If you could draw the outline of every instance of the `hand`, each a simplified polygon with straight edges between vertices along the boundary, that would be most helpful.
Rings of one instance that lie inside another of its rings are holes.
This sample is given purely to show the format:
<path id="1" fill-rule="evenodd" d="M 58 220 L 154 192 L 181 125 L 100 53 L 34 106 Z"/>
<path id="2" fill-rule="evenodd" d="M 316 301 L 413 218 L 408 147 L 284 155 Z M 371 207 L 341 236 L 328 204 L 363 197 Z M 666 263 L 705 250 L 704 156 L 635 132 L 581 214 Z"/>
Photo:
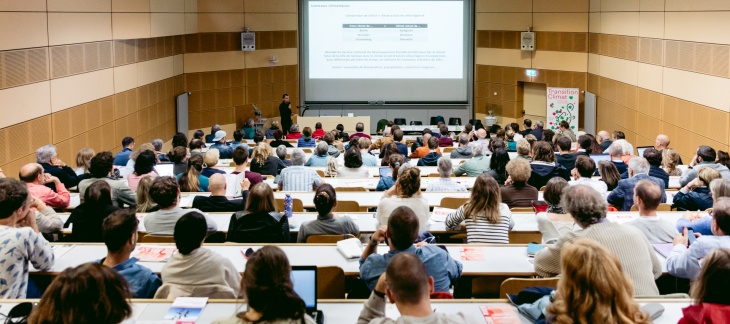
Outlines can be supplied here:
<path id="1" fill-rule="evenodd" d="M 697 177 L 688 183 L 686 186 L 689 190 L 702 186 L 702 181 Z"/>
<path id="2" fill-rule="evenodd" d="M 685 211 L 682 216 L 683 218 L 688 220 L 691 221 L 695 221 L 701 219 L 702 217 L 699 212 L 695 212 Z"/>
<path id="3" fill-rule="evenodd" d="M 506 179 L 504 184 L 505 186 L 513 184 L 513 179 L 512 181 L 511 176 L 507 176 L 509 177 Z"/>
<path id="4" fill-rule="evenodd" d="M 374 290 L 381 293 L 385 293 L 387 288 L 387 282 L 386 273 L 384 272 L 379 278 L 377 282 Z"/>
<path id="5" fill-rule="evenodd" d="M 243 192 L 244 191 L 249 190 L 251 184 L 249 180 L 248 179 L 244 177 L 240 183 Z"/>
<path id="6" fill-rule="evenodd" d="M 689 165 L 689 166 L 693 167 L 699 162 L 697 161 L 698 157 L 697 154 L 695 154 L 692 159 Z"/>
<path id="7" fill-rule="evenodd" d="M 688 233 L 688 229 L 684 228 L 682 232 L 682 233 L 676 235 L 673 241 L 673 245 L 682 245 L 686 247 L 688 246 L 689 242 Z"/>
<path id="8" fill-rule="evenodd" d="M 574 180 L 575 180 L 579 179 L 579 175 L 577 169 L 575 168 L 571 170 L 571 175 L 573 179 Z"/>
<path id="9" fill-rule="evenodd" d="M 61 160 L 56 157 L 55 157 L 51 159 L 51 164 L 55 166 L 62 167 L 66 166 L 66 164 Z"/>
<path id="10" fill-rule="evenodd" d="M 397 181 L 392 187 L 385 191 L 385 193 L 389 196 L 395 196 L 397 193 Z"/>
<path id="11" fill-rule="evenodd" d="M 6 177 L 1 167 L 0 169 L 0 178 L 4 178 Z"/>
<path id="12" fill-rule="evenodd" d="M 46 207 L 46 204 L 40 199 L 33 197 L 31 201 L 31 203 L 30 207 L 34 208 L 39 211 L 43 211 Z"/>
<path id="13" fill-rule="evenodd" d="M 420 242 L 419 242 L 414 245 L 416 246 L 414 247 L 419 248 L 423 246 L 428 245 L 428 243 L 424 241 Z"/>
<path id="14" fill-rule="evenodd" d="M 56 183 L 56 184 L 60 183 L 59 177 L 58 179 L 57 177 L 50 175 L 52 174 L 45 173 L 44 175 L 46 184 L 47 183 L 50 182 Z"/>
<path id="15" fill-rule="evenodd" d="M 387 227 L 386 226 L 382 226 L 376 230 L 371 237 L 371 241 L 376 241 L 379 243 L 383 242 L 385 237 L 385 233 L 387 229 Z"/>

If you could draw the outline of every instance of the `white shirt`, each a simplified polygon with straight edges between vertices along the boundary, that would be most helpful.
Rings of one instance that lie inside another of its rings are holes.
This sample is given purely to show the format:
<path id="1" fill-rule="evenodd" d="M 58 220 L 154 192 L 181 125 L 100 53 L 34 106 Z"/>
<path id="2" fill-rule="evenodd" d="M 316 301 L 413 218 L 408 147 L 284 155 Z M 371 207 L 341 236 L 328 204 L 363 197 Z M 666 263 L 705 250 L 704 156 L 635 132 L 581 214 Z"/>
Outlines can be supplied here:
<path id="1" fill-rule="evenodd" d="M 606 199 L 608 194 L 607 187 L 606 183 L 602 181 L 595 179 L 591 178 L 581 177 L 580 179 L 568 181 L 571 186 L 580 184 L 588 186 L 599 192 L 604 199 Z"/>

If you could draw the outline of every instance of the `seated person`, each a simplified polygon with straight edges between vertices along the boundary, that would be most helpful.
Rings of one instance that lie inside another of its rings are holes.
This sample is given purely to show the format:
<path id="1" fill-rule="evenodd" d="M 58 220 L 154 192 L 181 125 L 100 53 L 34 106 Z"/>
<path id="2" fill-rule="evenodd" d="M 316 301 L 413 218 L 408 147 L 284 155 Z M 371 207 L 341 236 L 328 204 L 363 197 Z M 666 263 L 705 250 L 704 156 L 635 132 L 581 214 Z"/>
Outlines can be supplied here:
<path id="1" fill-rule="evenodd" d="M 90 172 L 92 174 L 92 178 L 86 179 L 81 181 L 78 186 L 81 202 L 84 201 L 83 197 L 88 187 L 96 181 L 104 181 L 108 183 L 111 189 L 112 202 L 114 205 L 122 207 L 126 204 L 132 207 L 136 206 L 136 193 L 130 189 L 124 181 L 113 179 L 109 177 L 113 170 L 113 159 L 110 152 L 102 152 L 93 157 L 91 161 Z"/>
<path id="2" fill-rule="evenodd" d="M 545 187 L 543 198 L 549 207 L 546 212 L 537 213 L 536 217 L 538 228 L 542 235 L 542 243 L 554 242 L 565 234 L 579 229 L 571 215 L 567 214 L 561 202 L 562 191 L 569 186 L 568 182 L 558 176 L 549 180 Z"/>
<path id="3" fill-rule="evenodd" d="M 420 190 L 420 170 L 409 164 L 405 164 L 399 168 L 396 182 L 394 186 L 385 191 L 378 204 L 377 208 L 377 212 L 375 216 L 380 226 L 388 224 L 388 218 L 395 209 L 400 206 L 406 206 L 415 211 L 419 218 L 420 224 L 419 232 L 428 231 L 428 223 L 430 216 L 428 200 L 423 197 Z"/>
<path id="4" fill-rule="evenodd" d="M 348 137 L 354 137 L 356 136 L 361 138 L 364 137 L 371 139 L 370 135 L 363 132 L 365 131 L 364 127 L 364 124 L 361 122 L 357 122 L 355 127 L 356 133 L 353 134 Z M 342 133 L 342 130 L 339 130 L 339 124 L 338 126 L 338 132 Z M 346 139 L 347 140 L 350 138 Z"/>
<path id="5" fill-rule="evenodd" d="M 462 163 L 454 170 L 454 174 L 457 176 L 465 175 L 469 177 L 475 177 L 482 173 L 486 172 L 490 170 L 490 159 L 483 154 L 483 150 L 481 146 L 476 146 L 472 148 L 473 158 L 467 160 Z"/>
<path id="6" fill-rule="evenodd" d="M 133 209 L 120 209 L 104 219 L 102 227 L 102 233 L 107 250 L 107 256 L 97 262 L 115 270 L 124 278 L 129 286 L 133 298 L 153 298 L 156 291 L 162 284 L 161 279 L 153 272 L 148 268 L 137 264 L 138 259 L 130 256 L 135 249 L 138 239 L 138 226 L 139 222 Z"/>
<path id="7" fill-rule="evenodd" d="M 297 140 L 302 137 L 302 133 L 299 130 L 299 125 L 297 124 L 292 124 L 286 136 L 286 139 L 297 139 Z"/>
<path id="8" fill-rule="evenodd" d="M 304 222 L 300 227 L 297 237 L 297 243 L 306 243 L 309 236 L 314 235 L 332 235 L 339 234 L 341 235 L 350 234 L 357 237 L 359 236 L 359 226 L 348 216 L 343 216 L 335 215 L 332 211 L 337 205 L 337 199 L 335 190 L 330 184 L 321 184 L 316 190 L 313 201 L 318 214 L 315 220 Z"/>
<path id="9" fill-rule="evenodd" d="M 658 217 L 656 211 L 660 201 L 663 189 L 653 182 L 645 179 L 638 182 L 634 189 L 634 201 L 639 210 L 640 218 L 627 224 L 637 228 L 646 236 L 649 242 L 653 244 L 664 243 L 671 243 L 678 233 L 673 224 Z"/>
<path id="10" fill-rule="evenodd" d="M 453 212 L 448 214 L 445 220 L 445 225 L 447 229 L 452 230 L 460 229 L 462 221 L 465 223 L 468 243 L 504 244 L 509 244 L 509 237 L 508 233 L 514 226 L 514 221 L 511 216 L 511 212 L 506 204 L 502 203 L 497 182 L 491 176 L 483 173 L 477 177 L 469 199 L 466 203 Z"/>
<path id="11" fill-rule="evenodd" d="M 402 143 L 403 137 L 404 136 L 403 131 L 398 128 L 393 130 L 393 141 L 390 143 L 383 146 L 383 150 L 380 152 L 385 151 L 386 147 L 394 145 L 398 148 L 399 153 L 404 156 L 408 156 L 408 148 L 406 144 Z M 396 128 L 396 125 L 392 126 Z"/>
<path id="12" fill-rule="evenodd" d="M 205 144 L 202 140 L 192 139 L 188 146 L 190 153 L 190 157 L 197 155 L 201 156 L 201 157 L 205 154 L 202 150 L 204 146 L 205 148 Z"/>
<path id="13" fill-rule="evenodd" d="M 647 179 L 657 183 L 662 188 L 665 186 L 663 180 L 654 177 L 648 176 L 649 166 L 648 161 L 642 157 L 635 157 L 629 161 L 628 171 L 630 178 L 621 180 L 619 181 L 617 186 L 607 197 L 607 202 L 622 211 L 629 211 L 634 204 L 633 197 L 634 187 L 639 180 Z M 666 193 L 662 190 L 662 197 L 660 203 L 664 203 L 666 200 Z"/>
<path id="14" fill-rule="evenodd" d="M 316 139 L 320 139 L 324 136 L 326 132 L 323 130 L 321 122 L 317 122 L 315 125 L 315 129 L 313 133 L 312 132 L 312 137 Z"/>
<path id="15" fill-rule="evenodd" d="M 290 232 L 288 218 L 284 213 L 278 212 L 277 204 L 274 198 L 273 191 L 269 185 L 265 183 L 261 183 L 251 188 L 246 203 L 245 210 L 234 213 L 230 219 L 228 230 L 227 241 L 242 243 L 288 243 L 290 239 Z"/>
<path id="16" fill-rule="evenodd" d="M 696 232 L 697 239 L 690 246 L 688 235 L 688 229 L 684 228 L 681 234 L 678 234 L 673 241 L 674 246 L 666 262 L 667 271 L 672 275 L 681 278 L 695 280 L 700 271 L 700 260 L 707 256 L 708 253 L 714 249 L 723 248 L 730 248 L 730 215 L 730 198 L 726 197 L 722 197 L 717 200 L 713 207 L 711 226 L 713 235 L 702 235 Z"/>
<path id="17" fill-rule="evenodd" d="M 466 133 L 461 133 L 458 138 L 459 143 L 459 147 L 453 150 L 450 154 L 451 159 L 470 159 L 472 156 L 472 148 L 469 144 L 469 135 Z"/>
<path id="18" fill-rule="evenodd" d="M 643 157 L 649 162 L 650 168 L 648 174 L 653 177 L 663 180 L 665 184 L 664 190 L 669 189 L 669 174 L 665 170 L 661 168 L 662 158 L 662 152 L 658 151 L 653 148 L 647 148 L 643 153 Z M 621 179 L 628 179 L 628 172 L 626 172 L 621 175 Z"/>
<path id="19" fill-rule="evenodd" d="M 373 155 L 369 153 L 369 148 L 371 144 L 371 140 L 363 137 L 358 139 L 358 143 L 357 144 L 361 154 L 364 167 L 365 166 L 371 166 L 373 167 L 378 166 L 378 159 Z"/>
<path id="20" fill-rule="evenodd" d="M 388 162 L 388 166 L 391 170 L 391 176 L 386 175 L 384 176 L 381 175 L 376 187 L 376 191 L 385 191 L 391 188 L 395 184 L 397 177 L 399 168 L 405 163 L 402 155 L 398 154 L 390 155 Z"/>
<path id="21" fill-rule="evenodd" d="M 530 163 L 523 159 L 515 159 L 508 162 L 506 166 L 508 177 L 504 185 L 500 190 L 502 198 L 502 202 L 511 208 L 518 207 L 533 207 L 534 203 L 538 200 L 538 190 L 534 187 L 530 186 L 527 182 L 530 177 L 531 172 Z"/>
<path id="22" fill-rule="evenodd" d="M 194 155 L 189 158 L 187 172 L 175 176 L 178 180 L 181 192 L 207 192 L 209 189 L 209 178 L 201 174 L 204 163 L 202 155 Z"/>
<path id="23" fill-rule="evenodd" d="M 532 161 L 531 150 L 532 147 L 530 143 L 527 139 L 523 138 L 523 139 L 517 141 L 516 144 L 517 155 L 516 158 L 519 158 L 524 159 L 531 162 Z M 497 142 L 496 138 L 493 142 Z M 530 135 L 532 134 L 528 134 L 528 136 Z M 506 146 L 505 149 L 506 151 Z"/>
<path id="24" fill-rule="evenodd" d="M 509 152 L 516 152 L 516 141 L 520 139 L 515 139 L 515 132 L 510 129 L 505 132 L 505 138 L 504 140 L 507 145 L 507 148 Z"/>
<path id="25" fill-rule="evenodd" d="M 389 144 L 393 142 L 392 129 L 391 127 L 387 127 L 383 130 L 382 137 L 378 138 L 375 142 L 373 142 L 369 148 L 371 150 L 379 150 L 384 151 L 384 147 Z"/>
<path id="26" fill-rule="evenodd" d="M 380 277 L 385 271 L 389 261 L 396 255 L 402 252 L 412 253 L 424 262 L 428 275 L 434 278 L 434 291 L 439 292 L 448 292 L 451 285 L 455 284 L 462 275 L 462 264 L 451 258 L 448 252 L 436 246 L 425 244 L 417 248 L 413 243 L 419 235 L 419 219 L 411 208 L 403 206 L 394 209 L 388 218 L 387 228 L 381 227 L 373 234 L 370 241 L 366 246 L 360 259 L 360 277 L 371 291 L 375 288 Z M 376 253 L 378 244 L 386 238 L 390 251 L 382 255 Z"/>
<path id="27" fill-rule="evenodd" d="M 205 136 L 205 143 L 214 143 L 217 132 L 221 130 L 221 126 L 218 124 L 216 124 L 211 127 L 211 131 L 210 134 L 206 135 Z"/>
<path id="28" fill-rule="evenodd" d="M 302 135 L 303 136 L 298 139 L 297 147 L 315 147 L 317 142 L 315 138 L 312 137 L 312 132 L 310 127 L 304 127 L 303 132 L 302 130 Z"/>
<path id="29" fill-rule="evenodd" d="M 411 158 L 421 158 L 431 153 L 431 149 L 428 147 L 428 143 L 430 139 L 432 136 L 430 132 L 428 133 L 424 133 L 422 139 L 425 144 L 418 147 L 414 150 L 412 148 L 412 153 L 408 156 Z M 440 148 L 437 147 L 435 151 L 436 151 L 439 156 L 441 153 Z M 438 139 L 436 139 L 436 145 L 439 145 L 438 144 Z"/>
<path id="30" fill-rule="evenodd" d="M 154 297 L 161 299 L 173 299 L 179 297 L 208 297 L 209 295 L 191 296 L 189 292 L 196 290 L 200 291 L 207 287 L 211 296 L 222 298 L 238 298 L 241 278 L 238 271 L 230 259 L 202 246 L 207 234 L 206 226 L 207 220 L 202 214 L 196 211 L 189 211 L 183 215 L 175 222 L 174 231 L 174 239 L 177 250 L 162 268 L 161 274 L 164 284 Z"/>
<path id="31" fill-rule="evenodd" d="M 282 139 L 284 135 L 284 134 L 281 130 L 277 130 L 274 132 L 274 136 L 275 140 L 270 142 L 269 144 L 271 148 L 275 148 L 281 145 L 285 146 L 286 147 L 294 147 L 287 141 Z"/>
<path id="32" fill-rule="evenodd" d="M 273 154 L 270 146 L 262 142 L 255 146 L 250 165 L 250 170 L 258 173 L 262 175 L 269 175 L 274 176 L 278 175 L 281 171 L 287 167 L 278 157 Z"/>
<path id="33" fill-rule="evenodd" d="M 561 250 L 566 244 L 583 237 L 593 239 L 615 254 L 634 285 L 634 296 L 653 296 L 660 295 L 655 280 L 662 275 L 662 264 L 658 259 L 653 248 L 641 231 L 632 226 L 625 226 L 618 223 L 606 221 L 607 205 L 598 192 L 585 185 L 569 186 L 564 192 L 561 199 L 566 210 L 575 220 L 582 229 L 564 234 L 556 243 L 537 252 L 534 261 L 535 272 L 541 277 L 550 277 L 560 274 L 560 258 Z"/>
<path id="34" fill-rule="evenodd" d="M 571 150 L 572 143 L 569 137 L 560 135 L 559 134 L 556 141 L 558 147 L 561 153 L 555 156 L 557 163 L 567 170 L 574 170 L 576 161 L 578 154 L 574 154 Z"/>
<path id="35" fill-rule="evenodd" d="M 623 148 L 620 143 L 615 143 L 615 142 L 609 146 L 608 150 L 607 150 L 612 162 L 616 168 L 619 174 L 622 174 L 628 171 L 628 165 L 624 162 L 622 158 L 623 154 Z"/>
<path id="36" fill-rule="evenodd" d="M 248 151 L 249 150 L 244 147 L 234 149 L 233 156 L 233 161 L 235 165 L 235 169 L 230 174 L 241 175 L 250 181 L 250 186 L 263 182 L 261 174 L 255 172 L 247 171 Z M 238 182 L 242 181 L 242 177 L 237 176 L 237 180 Z"/>
<path id="37" fill-rule="evenodd" d="M 722 164 L 715 163 L 716 157 L 717 155 L 715 150 L 711 147 L 702 145 L 697 150 L 695 156 L 689 165 L 689 169 L 680 177 L 680 185 L 683 186 L 687 185 L 691 181 L 698 176 L 699 170 L 706 167 L 712 168 L 719 172 L 724 179 L 730 179 L 730 169 Z"/>
<path id="38" fill-rule="evenodd" d="M 453 144 L 453 139 L 450 137 L 449 132 L 448 126 L 442 124 L 439 128 L 440 135 L 439 142 L 439 147 L 452 147 L 454 143 Z"/>
<path id="39" fill-rule="evenodd" d="M 685 228 L 693 228 L 695 233 L 700 233 L 703 235 L 712 235 L 711 226 L 711 216 L 704 216 L 709 213 L 685 213 L 682 217 L 678 219 L 676 226 L 677 230 L 681 231 Z M 710 183 L 710 191 L 713 199 L 713 203 L 722 197 L 730 197 L 730 179 L 716 179 Z"/>
<path id="40" fill-rule="evenodd" d="M 209 147 L 209 152 L 211 149 L 215 149 L 219 151 L 219 155 L 221 159 L 230 159 L 232 156 L 232 149 L 230 145 L 226 141 L 226 137 L 227 135 L 225 131 L 220 130 L 216 132 L 214 140 L 214 144 Z"/>
<path id="41" fill-rule="evenodd" d="M 123 149 L 122 152 L 116 154 L 114 157 L 113 165 L 118 166 L 126 166 L 134 149 L 135 143 L 134 139 L 131 137 L 124 137 L 121 144 Z M 74 186 L 69 186 L 72 187 Z"/>
<path id="42" fill-rule="evenodd" d="M 338 168 L 337 173 L 337 177 L 342 178 L 370 178 L 371 176 L 367 167 L 363 166 L 362 156 L 360 150 L 356 147 L 352 147 L 345 152 L 344 162 L 344 166 Z"/>
<path id="43" fill-rule="evenodd" d="M 538 189 L 542 188 L 553 177 L 558 176 L 568 181 L 570 180 L 570 171 L 566 169 L 559 164 L 555 162 L 555 158 L 552 146 L 548 142 L 540 141 L 534 144 L 532 150 L 532 161 L 530 164 L 532 171 L 528 184 Z"/>
<path id="44" fill-rule="evenodd" d="M 205 152 L 204 157 L 204 161 L 205 165 L 201 171 L 201 175 L 209 178 L 214 174 L 221 174 L 225 176 L 226 172 L 218 168 L 217 167 L 220 158 L 219 153 L 217 149 L 211 148 Z"/>
<path id="45" fill-rule="evenodd" d="M 453 169 L 452 160 L 448 157 L 444 156 L 439 158 L 437 164 L 437 169 L 439 174 L 439 178 L 433 179 L 429 184 L 426 189 L 427 192 L 462 192 L 467 191 L 465 186 L 456 182 L 451 179 Z"/>
<path id="46" fill-rule="evenodd" d="M 292 166 L 281 171 L 281 176 L 278 184 L 279 190 L 288 191 L 311 191 L 318 187 L 322 183 L 322 179 L 314 169 L 303 166 L 304 162 L 305 156 L 302 150 L 297 148 L 292 151 L 291 158 Z M 244 210 L 242 208 L 238 210 Z"/>
<path id="47" fill-rule="evenodd" d="M 253 119 L 249 118 L 243 126 L 241 130 L 243 135 L 242 139 L 243 138 L 248 139 L 253 139 L 253 137 L 255 133 L 255 124 Z M 235 134 L 234 132 L 234 136 L 235 138 Z M 236 140 L 239 141 L 240 143 L 240 140 Z"/>
<path id="48" fill-rule="evenodd" d="M 248 194 L 250 182 L 244 177 L 240 184 L 242 188 L 242 199 L 230 199 L 225 195 L 227 187 L 226 180 L 224 176 L 220 174 L 214 174 L 209 179 L 209 189 L 212 195 L 208 196 L 195 196 L 193 200 L 192 207 L 203 212 L 234 212 L 243 210 L 244 206 L 244 202 Z"/>
<path id="49" fill-rule="evenodd" d="M 326 142 L 328 146 L 328 154 L 333 157 L 336 158 L 341 154 L 340 148 L 337 146 L 342 144 L 335 141 L 335 137 L 331 132 L 326 134 L 323 138 L 324 142 Z"/>
<path id="50" fill-rule="evenodd" d="M 702 168 L 698 173 L 698 177 L 691 181 L 680 189 L 673 197 L 673 207 L 680 211 L 703 211 L 712 207 L 713 202 L 713 198 L 709 188 L 709 184 L 716 179 L 721 179 L 721 174 L 717 171 L 711 168 Z"/>
<path id="51" fill-rule="evenodd" d="M 693 300 L 690 306 L 681 309 L 684 317 L 677 322 L 683 324 L 692 323 L 717 323 L 724 322 L 730 315 L 730 296 L 726 293 L 729 287 L 727 279 L 730 274 L 730 249 L 715 249 L 708 254 L 703 260 L 703 266 L 696 280 L 691 284 L 690 293 Z"/>
<path id="52" fill-rule="evenodd" d="M 71 214 L 64 225 L 67 229 L 70 224 L 73 224 L 71 238 L 67 238 L 73 242 L 103 242 L 102 231 L 102 225 L 104 219 L 114 212 L 121 208 L 112 204 L 111 191 L 109 184 L 103 181 L 97 181 L 90 186 L 84 193 L 84 202 L 72 210 Z"/>
<path id="53" fill-rule="evenodd" d="M 62 182 L 58 178 L 44 172 L 43 167 L 37 163 L 31 163 L 21 167 L 19 174 L 19 179 L 25 183 L 28 189 L 30 195 L 41 201 L 52 208 L 64 208 L 68 206 L 70 202 L 70 194 Z M 44 185 L 51 182 L 55 187 L 55 191 Z"/>
<path id="54" fill-rule="evenodd" d="M 275 132 L 278 130 L 280 130 L 280 126 L 279 121 L 275 120 L 271 122 L 270 128 L 265 131 L 265 135 L 264 133 L 266 139 L 274 139 L 275 137 Z M 282 131 L 282 135 L 283 137 L 283 133 Z"/>
<path id="55" fill-rule="evenodd" d="M 489 160 L 489 171 L 486 172 L 495 179 L 500 186 L 504 186 L 505 183 L 509 175 L 507 174 L 506 166 L 510 161 L 509 153 L 502 147 L 498 147 L 493 151 Z"/>
<path id="56" fill-rule="evenodd" d="M 407 253 L 399 253 L 392 257 L 383 274 L 378 278 L 377 282 L 358 319 L 358 323 L 481 323 L 482 319 L 474 318 L 461 312 L 454 314 L 437 313 L 432 307 L 429 296 L 436 291 L 435 278 L 429 274 L 429 269 L 416 255 Z M 395 321 L 386 317 L 386 294 L 391 302 L 395 303 L 401 317 Z"/>
<path id="57" fill-rule="evenodd" d="M 50 144 L 39 148 L 36 152 L 36 162 L 40 164 L 43 168 L 45 173 L 49 174 L 58 178 L 63 183 L 65 188 L 72 188 L 78 185 L 81 180 L 74 170 L 58 158 L 56 147 Z M 44 184 L 54 191 L 57 191 L 53 183 L 48 183 Z"/>
<path id="58" fill-rule="evenodd" d="M 292 165 L 292 164 L 291 160 L 287 160 L 286 158 L 287 154 L 287 149 L 282 144 L 275 149 L 275 153 L 277 157 L 281 160 L 284 165 L 288 167 Z"/>
<path id="59" fill-rule="evenodd" d="M 144 218 L 144 223 L 146 231 L 150 234 L 159 235 L 173 235 L 175 226 L 178 220 L 185 214 L 189 212 L 197 212 L 202 214 L 202 212 L 196 209 L 183 209 L 178 206 L 180 197 L 180 192 L 177 181 L 171 177 L 159 177 L 154 180 L 149 194 L 159 207 L 158 211 L 147 214 Z M 206 216 L 207 228 L 210 233 L 214 233 L 218 231 L 218 225 L 211 219 Z"/>
<path id="60" fill-rule="evenodd" d="M 600 193 L 602 197 L 607 197 L 608 192 L 606 183 L 597 179 L 592 178 L 595 173 L 596 169 L 595 161 L 587 156 L 581 155 L 576 158 L 575 166 L 571 171 L 572 180 L 568 182 L 571 185 L 583 184 L 588 186 Z"/>
<path id="61" fill-rule="evenodd" d="M 418 166 L 436 166 L 438 160 L 441 156 L 441 154 L 438 150 L 438 145 L 439 139 L 434 137 L 429 138 L 427 143 L 429 152 L 426 156 L 420 157 L 417 163 Z"/>
<path id="62" fill-rule="evenodd" d="M 317 144 L 313 154 L 310 157 L 305 164 L 305 166 L 314 166 L 325 167 L 327 166 L 327 162 L 330 156 L 328 153 L 329 148 L 328 144 L 324 141 L 320 140 Z"/>
<path id="63" fill-rule="evenodd" d="M 234 137 L 234 141 L 230 144 L 231 151 L 235 149 L 236 147 L 243 146 L 247 147 L 246 143 L 244 141 L 243 143 L 244 136 L 244 132 L 243 128 L 238 130 L 234 131 L 233 136 Z M 252 138 L 253 137 L 253 133 L 252 133 L 251 137 Z"/>

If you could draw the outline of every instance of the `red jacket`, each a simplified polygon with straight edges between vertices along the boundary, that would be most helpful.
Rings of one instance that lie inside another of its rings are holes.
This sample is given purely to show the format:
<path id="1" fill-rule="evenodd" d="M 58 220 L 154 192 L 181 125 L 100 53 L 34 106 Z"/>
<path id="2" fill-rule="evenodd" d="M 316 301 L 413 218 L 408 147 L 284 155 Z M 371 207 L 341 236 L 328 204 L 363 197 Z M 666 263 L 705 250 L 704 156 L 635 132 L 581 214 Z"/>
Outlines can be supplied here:
<path id="1" fill-rule="evenodd" d="M 316 139 L 318 139 L 323 138 L 326 133 L 323 129 L 317 129 L 312 133 L 312 137 Z"/>
<path id="2" fill-rule="evenodd" d="M 713 304 L 709 303 L 704 303 L 697 305 L 691 305 L 683 309 L 683 317 L 679 320 L 678 324 L 689 324 L 712 323 L 725 323 L 730 322 L 730 305 Z"/>
<path id="3" fill-rule="evenodd" d="M 298 132 L 294 133 L 289 133 L 286 135 L 286 139 L 298 139 L 302 137 L 302 133 L 301 132 Z"/>

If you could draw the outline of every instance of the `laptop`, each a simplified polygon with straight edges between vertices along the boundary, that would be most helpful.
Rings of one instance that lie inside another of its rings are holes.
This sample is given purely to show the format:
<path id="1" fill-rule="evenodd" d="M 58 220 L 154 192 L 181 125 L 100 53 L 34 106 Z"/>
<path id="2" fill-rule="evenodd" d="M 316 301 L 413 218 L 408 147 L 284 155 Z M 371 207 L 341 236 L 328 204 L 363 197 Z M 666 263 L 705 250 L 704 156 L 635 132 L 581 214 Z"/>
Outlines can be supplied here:
<path id="1" fill-rule="evenodd" d="M 611 158 L 609 154 L 590 154 L 589 157 L 593 160 L 597 167 L 600 161 L 611 161 Z"/>
<path id="2" fill-rule="evenodd" d="M 392 176 L 392 169 L 389 167 L 380 167 L 379 169 L 379 173 L 380 177 L 388 177 Z"/>
<path id="3" fill-rule="evenodd" d="M 294 291 L 302 298 L 305 303 L 306 311 L 318 324 L 323 324 L 324 320 L 324 316 L 322 311 L 317 310 L 317 266 L 292 266 L 291 279 L 292 279 Z"/>
<path id="4" fill-rule="evenodd" d="M 159 164 L 158 164 L 154 167 L 159 176 L 170 176 L 174 177 L 176 176 L 173 171 L 174 164 L 170 163 L 161 163 Z"/>
<path id="5" fill-rule="evenodd" d="M 645 150 L 649 148 L 654 148 L 654 146 L 638 146 L 637 149 L 638 155 L 636 156 L 642 157 Z"/>

